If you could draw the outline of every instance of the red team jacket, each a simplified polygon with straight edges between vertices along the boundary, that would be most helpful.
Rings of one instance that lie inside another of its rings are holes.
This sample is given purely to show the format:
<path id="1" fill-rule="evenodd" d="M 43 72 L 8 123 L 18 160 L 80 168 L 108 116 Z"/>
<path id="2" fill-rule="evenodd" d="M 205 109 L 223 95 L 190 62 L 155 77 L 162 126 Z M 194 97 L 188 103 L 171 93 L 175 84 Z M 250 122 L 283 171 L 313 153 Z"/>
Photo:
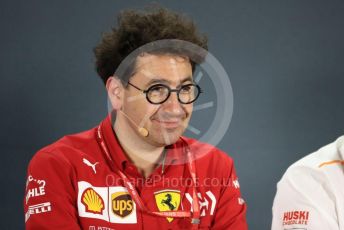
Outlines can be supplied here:
<path id="1" fill-rule="evenodd" d="M 190 179 L 191 177 L 186 163 L 177 164 L 182 158 L 179 141 L 167 148 L 167 165 L 159 165 L 151 175 L 145 179 L 128 159 L 119 144 L 112 128 L 110 118 L 106 118 L 99 127 L 103 135 L 104 141 L 113 161 L 114 167 L 111 166 L 97 140 L 98 127 L 78 134 L 66 136 L 54 143 L 38 151 L 29 164 L 24 201 L 24 206 L 26 229 L 55 229 L 74 230 L 78 229 L 97 230 L 124 229 L 190 229 L 191 225 L 190 218 L 174 218 L 158 217 L 142 211 L 133 200 L 123 182 L 122 178 L 113 169 L 121 170 L 134 185 L 147 209 L 156 212 L 181 210 L 192 211 L 192 201 L 193 187 Z M 196 187 L 201 215 L 199 229 L 218 229 L 247 230 L 246 217 L 246 205 L 241 197 L 239 186 L 232 159 L 218 149 L 212 148 L 211 152 L 194 160 L 198 182 Z M 185 138 L 194 155 L 210 146 L 191 139 Z"/>

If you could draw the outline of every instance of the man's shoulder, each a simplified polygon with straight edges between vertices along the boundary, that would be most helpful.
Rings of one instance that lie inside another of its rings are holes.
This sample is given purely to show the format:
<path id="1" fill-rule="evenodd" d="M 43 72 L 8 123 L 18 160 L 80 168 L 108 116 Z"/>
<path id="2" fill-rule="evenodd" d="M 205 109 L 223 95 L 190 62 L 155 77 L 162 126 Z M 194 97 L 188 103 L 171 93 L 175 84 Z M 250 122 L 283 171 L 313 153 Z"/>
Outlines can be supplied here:
<path id="1" fill-rule="evenodd" d="M 321 183 L 322 179 L 326 180 L 326 175 L 328 168 L 323 166 L 333 164 L 334 167 L 341 167 L 341 163 L 336 165 L 337 162 L 342 160 L 340 154 L 338 150 L 338 142 L 342 137 L 333 142 L 323 147 L 312 153 L 311 153 L 299 160 L 294 163 L 287 169 L 280 182 L 291 180 L 293 181 L 302 180 L 306 181 L 308 179 L 312 178 L 316 178 Z"/>
<path id="2" fill-rule="evenodd" d="M 69 162 L 71 159 L 76 157 L 81 154 L 84 154 L 86 149 L 92 149 L 92 146 L 96 145 L 95 128 L 93 128 L 88 130 L 77 133 L 71 134 L 66 135 L 54 142 L 38 150 L 34 155 L 30 162 L 30 164 L 36 163 L 43 164 L 47 161 L 55 160 L 60 161 Z"/>
<path id="3" fill-rule="evenodd" d="M 339 160 L 339 156 L 337 146 L 337 141 L 333 142 L 322 147 L 316 151 L 311 153 L 307 155 L 290 166 L 288 170 L 291 169 L 301 167 L 312 169 L 317 170 L 315 169 L 321 168 L 322 164 L 336 160 Z"/>

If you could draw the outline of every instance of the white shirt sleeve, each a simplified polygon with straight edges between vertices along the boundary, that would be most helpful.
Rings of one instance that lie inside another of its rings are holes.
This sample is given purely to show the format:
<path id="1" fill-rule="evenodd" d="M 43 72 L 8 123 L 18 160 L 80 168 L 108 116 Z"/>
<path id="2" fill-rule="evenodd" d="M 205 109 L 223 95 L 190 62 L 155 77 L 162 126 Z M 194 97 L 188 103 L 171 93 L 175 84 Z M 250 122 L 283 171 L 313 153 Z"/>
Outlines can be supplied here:
<path id="1" fill-rule="evenodd" d="M 272 230 L 287 230 L 291 229 L 310 230 L 339 230 L 337 215 L 334 199 L 334 195 L 331 191 L 331 187 L 326 178 L 326 175 L 317 169 L 299 165 L 289 168 L 277 186 L 277 192 L 274 201 L 272 211 L 273 211 Z"/>

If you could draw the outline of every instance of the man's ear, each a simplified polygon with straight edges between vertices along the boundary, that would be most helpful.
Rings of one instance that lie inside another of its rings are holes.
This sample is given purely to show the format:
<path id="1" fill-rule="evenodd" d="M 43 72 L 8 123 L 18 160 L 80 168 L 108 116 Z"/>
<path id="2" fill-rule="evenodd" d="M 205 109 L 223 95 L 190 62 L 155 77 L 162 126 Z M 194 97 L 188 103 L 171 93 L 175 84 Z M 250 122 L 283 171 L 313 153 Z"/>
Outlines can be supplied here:
<path id="1" fill-rule="evenodd" d="M 108 97 L 109 99 L 113 109 L 116 110 L 117 110 L 121 109 L 123 102 L 124 92 L 124 88 L 120 79 L 116 76 L 111 76 L 107 79 L 106 86 Z"/>

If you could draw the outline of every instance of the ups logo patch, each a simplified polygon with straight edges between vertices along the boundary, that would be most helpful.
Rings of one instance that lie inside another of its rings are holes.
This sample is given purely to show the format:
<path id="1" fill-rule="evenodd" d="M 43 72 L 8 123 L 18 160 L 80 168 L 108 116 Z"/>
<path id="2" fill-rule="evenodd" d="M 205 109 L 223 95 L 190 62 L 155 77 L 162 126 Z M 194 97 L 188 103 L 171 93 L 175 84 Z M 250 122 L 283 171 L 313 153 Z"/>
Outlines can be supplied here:
<path id="1" fill-rule="evenodd" d="M 133 210 L 133 201 L 129 193 L 127 192 L 116 192 L 111 195 L 112 206 L 112 210 L 114 214 L 122 218 L 124 218 L 131 214 Z"/>

